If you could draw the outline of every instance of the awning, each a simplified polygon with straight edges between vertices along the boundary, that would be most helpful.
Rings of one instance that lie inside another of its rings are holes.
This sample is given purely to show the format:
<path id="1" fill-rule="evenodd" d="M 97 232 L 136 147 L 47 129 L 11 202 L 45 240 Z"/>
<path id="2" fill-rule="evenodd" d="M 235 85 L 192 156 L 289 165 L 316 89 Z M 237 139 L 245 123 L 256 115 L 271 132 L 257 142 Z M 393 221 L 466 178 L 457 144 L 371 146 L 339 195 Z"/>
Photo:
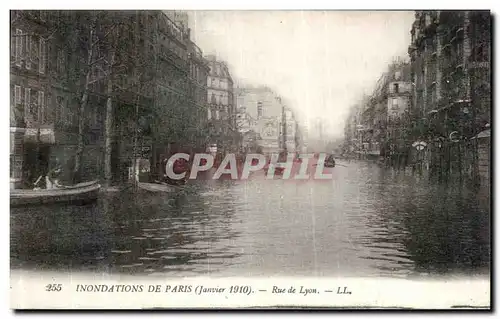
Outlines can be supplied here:
<path id="1" fill-rule="evenodd" d="M 486 129 L 488 130 L 485 130 L 481 132 L 477 135 L 475 137 L 471 138 L 471 140 L 475 139 L 490 138 L 491 134 L 491 129 Z"/>
<path id="2" fill-rule="evenodd" d="M 34 143 L 51 144 L 55 144 L 55 134 L 53 129 L 51 128 L 26 128 L 25 134 L 24 137 L 24 141 L 28 143 Z"/>

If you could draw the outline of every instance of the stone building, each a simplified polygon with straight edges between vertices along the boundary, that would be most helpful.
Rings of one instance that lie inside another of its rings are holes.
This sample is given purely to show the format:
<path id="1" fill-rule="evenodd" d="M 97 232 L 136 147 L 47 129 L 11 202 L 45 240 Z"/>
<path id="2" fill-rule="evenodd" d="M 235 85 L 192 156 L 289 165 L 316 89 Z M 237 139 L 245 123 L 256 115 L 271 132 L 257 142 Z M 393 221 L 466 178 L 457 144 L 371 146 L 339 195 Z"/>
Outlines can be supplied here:
<path id="1" fill-rule="evenodd" d="M 287 151 L 294 152 L 299 149 L 298 143 L 304 140 L 297 138 L 300 131 L 297 120 L 292 109 L 285 106 L 285 102 L 272 90 L 265 86 L 245 86 L 236 89 L 237 103 L 239 109 L 244 111 L 240 112 L 241 116 L 244 112 L 245 117 L 253 119 L 253 126 L 256 133 L 260 136 L 259 145 L 261 146 L 263 153 L 278 153 L 283 150 L 285 141 Z M 286 141 L 284 138 L 284 131 L 286 131 Z M 286 128 L 284 128 L 284 121 L 286 121 Z"/>
<path id="2" fill-rule="evenodd" d="M 407 62 L 397 61 L 390 66 L 388 71 L 385 76 L 384 91 L 382 95 L 382 107 L 380 125 L 378 125 L 379 135 L 378 139 L 380 147 L 381 155 L 387 158 L 391 158 L 393 165 L 401 165 L 405 166 L 408 162 L 410 155 L 409 145 L 414 142 L 413 137 L 410 136 L 407 128 L 410 124 L 409 113 L 412 103 L 413 86 L 411 80 L 410 64 Z"/>
<path id="3" fill-rule="evenodd" d="M 234 93 L 234 87 L 233 80 L 228 67 L 226 63 L 217 59 L 213 54 L 206 57 L 210 71 L 207 80 L 207 102 L 208 104 L 207 117 L 210 122 L 210 134 L 213 143 L 218 144 L 220 148 L 226 151 L 237 148 L 237 142 L 238 134 L 236 125 L 237 123 L 237 114 Z"/>
<path id="4" fill-rule="evenodd" d="M 344 151 L 350 153 L 354 152 L 361 156 L 377 158 L 381 156 L 386 157 L 399 154 L 404 152 L 408 143 L 407 138 L 404 134 L 404 126 L 407 122 L 408 114 L 411 104 L 412 85 L 410 81 L 410 64 L 400 59 L 395 59 L 388 67 L 378 80 L 371 94 L 363 97 L 361 101 L 352 108 L 344 128 L 345 141 Z"/>
<path id="5" fill-rule="evenodd" d="M 346 119 L 344 127 L 344 142 L 343 151 L 345 154 L 350 156 L 355 153 L 361 149 L 360 133 L 359 129 L 361 113 L 361 105 L 362 104 L 358 103 L 349 109 L 349 113 Z"/>
<path id="6" fill-rule="evenodd" d="M 12 186 L 19 186 L 22 179 L 30 186 L 34 179 L 57 161 L 63 165 L 63 171 L 71 173 L 77 161 L 81 165 L 81 180 L 108 177 L 115 182 L 123 180 L 140 157 L 149 159 L 153 167 L 173 142 L 182 145 L 194 146 L 200 135 L 200 121 L 206 113 L 206 76 L 208 68 L 200 50 L 189 38 L 189 29 L 181 28 L 162 11 L 11 11 L 11 170 Z"/>
<path id="7" fill-rule="evenodd" d="M 74 84 L 80 83 L 86 74 L 81 67 L 86 53 L 74 35 L 89 31 L 80 23 L 86 13 L 74 11 L 44 11 L 34 10 L 30 11 L 14 10 L 11 14 L 11 63 L 10 67 L 11 91 L 11 187 L 33 187 L 33 182 L 57 162 L 64 167 L 63 171 L 67 176 L 73 170 L 79 137 L 79 106 L 81 102 L 82 90 Z M 85 131 L 81 165 L 81 174 L 84 179 L 96 178 L 100 172 L 99 167 L 102 163 L 100 154 L 103 131 L 101 110 L 91 106 L 103 99 L 95 95 L 89 95 L 84 125 Z M 98 76 L 95 71 L 91 76 Z M 69 175 L 62 179 L 70 179 Z"/>
<path id="8" fill-rule="evenodd" d="M 191 97 L 191 102 L 192 104 L 191 109 L 193 109 L 198 123 L 198 128 L 194 134 L 196 134 L 196 143 L 197 147 L 203 147 L 209 142 L 207 137 L 208 135 L 208 124 L 207 109 L 208 105 L 207 101 L 207 84 L 209 69 L 207 61 L 204 59 L 202 51 L 193 41 L 189 41 L 188 46 L 190 68 L 189 79 L 190 86 L 189 90 Z"/>
<path id="9" fill-rule="evenodd" d="M 415 85 L 413 115 L 425 129 L 426 135 L 429 145 L 424 162 L 437 173 L 463 173 L 467 171 L 475 171 L 477 167 L 477 149 L 470 139 L 484 130 L 491 121 L 490 78 L 491 14 L 487 11 L 417 11 L 412 29 L 412 42 L 409 48 L 409 52 L 412 62 L 412 81 Z"/>

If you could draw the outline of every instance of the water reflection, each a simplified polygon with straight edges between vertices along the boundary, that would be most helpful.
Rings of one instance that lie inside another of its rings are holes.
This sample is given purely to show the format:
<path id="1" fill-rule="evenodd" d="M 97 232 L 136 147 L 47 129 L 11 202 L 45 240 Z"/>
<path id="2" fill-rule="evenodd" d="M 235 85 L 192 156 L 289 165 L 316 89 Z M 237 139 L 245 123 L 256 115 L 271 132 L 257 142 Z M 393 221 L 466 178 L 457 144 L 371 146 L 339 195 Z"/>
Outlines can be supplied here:
<path id="1" fill-rule="evenodd" d="M 486 274 L 489 270 L 489 202 L 464 188 L 431 184 L 425 179 L 381 168 L 369 163 L 353 162 L 337 168 L 333 180 L 326 182 L 309 181 L 298 183 L 283 180 L 213 181 L 196 184 L 186 193 L 169 196 L 154 194 L 109 194 L 93 205 L 69 207 L 57 206 L 11 210 L 11 267 L 58 268 L 157 275 L 259 276 L 263 275 L 370 276 L 413 276 L 447 274 Z"/>

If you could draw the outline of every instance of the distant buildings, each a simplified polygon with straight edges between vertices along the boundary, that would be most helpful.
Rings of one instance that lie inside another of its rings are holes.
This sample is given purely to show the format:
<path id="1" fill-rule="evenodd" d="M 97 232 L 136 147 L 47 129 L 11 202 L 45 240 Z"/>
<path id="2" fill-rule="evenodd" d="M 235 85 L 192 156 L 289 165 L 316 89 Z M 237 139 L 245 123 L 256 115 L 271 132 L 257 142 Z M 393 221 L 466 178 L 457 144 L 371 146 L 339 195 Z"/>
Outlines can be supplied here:
<path id="1" fill-rule="evenodd" d="M 399 60 L 395 60 L 387 69 L 387 70 L 379 79 L 371 95 L 364 97 L 357 105 L 353 107 L 346 122 L 344 131 L 346 144 L 344 148 L 346 152 L 353 152 L 361 156 L 370 156 L 374 157 L 385 156 L 389 149 L 394 149 L 397 141 L 403 139 L 401 124 L 403 120 L 407 117 L 411 104 L 411 98 L 410 67 L 409 63 Z"/>
<path id="2" fill-rule="evenodd" d="M 215 56 L 211 55 L 206 57 L 210 70 L 207 81 L 207 90 L 208 110 L 207 117 L 210 122 L 211 131 L 210 135 L 214 137 L 212 142 L 219 144 L 220 147 L 228 150 L 236 147 L 237 140 L 236 117 L 236 112 L 233 81 L 227 64 L 223 61 L 217 60 Z"/>
<path id="3" fill-rule="evenodd" d="M 292 110 L 286 107 L 284 101 L 273 91 L 269 88 L 264 86 L 254 87 L 248 86 L 235 89 L 239 111 L 238 117 L 240 125 L 239 129 L 241 133 L 248 134 L 249 131 L 254 131 L 250 134 L 257 136 L 259 145 L 263 153 L 267 154 L 274 153 L 278 153 L 283 150 L 285 143 L 288 152 L 296 152 L 299 140 L 299 130 L 298 125 Z M 286 130 L 286 143 L 285 141 L 283 131 Z M 283 121 L 286 121 L 286 128 L 284 129 Z"/>
<path id="4" fill-rule="evenodd" d="M 447 175 L 451 173 L 481 175 L 482 180 L 489 180 L 489 152 L 483 151 L 490 146 L 491 104 L 491 71 L 490 67 L 491 45 L 491 14 L 487 11 L 416 11 L 411 33 L 412 39 L 409 51 L 410 63 L 393 63 L 381 77 L 373 93 L 352 109 L 345 126 L 345 140 L 344 151 L 352 153 L 382 155 L 393 166 L 410 166 L 421 169 L 430 169 L 434 175 Z"/>

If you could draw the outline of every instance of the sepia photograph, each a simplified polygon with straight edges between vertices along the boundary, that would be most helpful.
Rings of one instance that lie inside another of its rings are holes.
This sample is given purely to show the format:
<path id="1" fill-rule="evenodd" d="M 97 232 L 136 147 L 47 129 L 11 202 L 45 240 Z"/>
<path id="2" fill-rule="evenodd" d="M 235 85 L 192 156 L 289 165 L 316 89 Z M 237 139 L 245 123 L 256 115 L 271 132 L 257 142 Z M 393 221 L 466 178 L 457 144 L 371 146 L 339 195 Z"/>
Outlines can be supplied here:
<path id="1" fill-rule="evenodd" d="M 10 292 L 12 309 L 246 308 L 301 307 L 347 308 L 490 309 L 492 150 L 492 13 L 487 10 L 166 10 L 10 10 Z"/>

